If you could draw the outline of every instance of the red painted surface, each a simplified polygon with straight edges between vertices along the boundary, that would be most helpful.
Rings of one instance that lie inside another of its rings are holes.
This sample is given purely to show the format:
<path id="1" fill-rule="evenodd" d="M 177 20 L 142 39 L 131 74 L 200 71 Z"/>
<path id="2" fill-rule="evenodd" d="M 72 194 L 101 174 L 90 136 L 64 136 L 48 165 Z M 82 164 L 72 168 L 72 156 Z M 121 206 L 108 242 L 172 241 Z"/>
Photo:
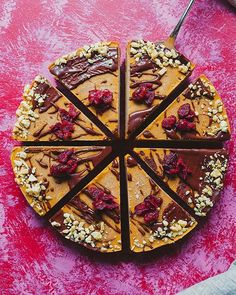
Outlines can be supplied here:
<path id="1" fill-rule="evenodd" d="M 194 232 L 189 238 L 172 249 L 147 255 L 142 258 L 130 257 L 99 256 L 67 243 L 52 231 L 48 225 L 36 215 L 28 205 L 15 184 L 9 159 L 10 151 L 15 143 L 10 139 L 11 129 L 15 120 L 15 111 L 21 99 L 23 85 L 31 80 L 38 73 L 48 74 L 47 65 L 57 57 L 87 43 L 112 39 L 120 41 L 123 50 L 128 39 L 140 37 L 151 40 L 164 39 L 172 29 L 186 5 L 188 0 L 135 0 L 131 1 L 123 0 L 50 0 L 46 1 L 14 0 L 0 0 L 0 7 L 0 136 L 1 140 L 0 155 L 0 279 L 0 289 L 2 294 L 130 294 L 172 294 L 204 279 L 227 270 L 236 255 L 236 201 L 236 176 L 235 165 L 236 161 L 235 134 L 236 122 L 235 118 L 236 100 L 235 62 L 236 48 L 236 25 L 235 10 L 223 0 L 197 0 L 177 39 L 177 48 L 198 65 L 192 78 L 204 72 L 214 83 L 226 105 L 230 119 L 233 134 L 229 146 L 231 157 L 224 192 L 221 199 L 205 223 Z"/>

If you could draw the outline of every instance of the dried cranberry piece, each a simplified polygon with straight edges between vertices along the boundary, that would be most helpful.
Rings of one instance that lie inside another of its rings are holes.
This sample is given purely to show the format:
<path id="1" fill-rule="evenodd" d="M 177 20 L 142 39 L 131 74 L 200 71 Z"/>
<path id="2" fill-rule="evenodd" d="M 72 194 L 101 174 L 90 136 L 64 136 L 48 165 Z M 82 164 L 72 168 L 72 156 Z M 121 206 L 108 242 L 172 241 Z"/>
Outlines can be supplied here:
<path id="1" fill-rule="evenodd" d="M 105 193 L 104 191 L 98 188 L 94 187 L 91 187 L 87 189 L 87 190 L 89 194 L 93 200 L 93 203 L 92 203 L 95 209 L 100 211 L 105 209 L 112 210 L 113 210 L 119 207 L 118 203 L 115 202 L 114 197 L 113 195 Z"/>
<path id="2" fill-rule="evenodd" d="M 108 89 L 102 90 L 95 89 L 90 91 L 89 90 L 89 94 L 88 98 L 90 105 L 94 106 L 96 108 L 101 111 L 104 111 L 110 108 L 113 100 L 113 93 L 109 90 Z"/>
<path id="3" fill-rule="evenodd" d="M 178 110 L 178 114 L 179 118 L 188 120 L 189 121 L 193 121 L 195 116 L 195 113 L 192 109 L 191 111 L 191 107 L 189 103 L 186 103 L 182 105 Z"/>
<path id="4" fill-rule="evenodd" d="M 94 199 L 98 196 L 99 196 L 102 191 L 103 190 L 96 188 L 98 187 L 89 187 L 87 190 L 89 194 L 92 198 L 93 199 Z"/>
<path id="5" fill-rule="evenodd" d="M 172 153 L 169 154 L 164 157 L 163 168 L 166 174 L 173 176 L 179 175 L 181 178 L 186 179 L 189 173 L 190 174 L 191 174 L 191 170 L 189 169 L 188 168 L 181 158 L 176 155 L 178 154 Z"/>
<path id="6" fill-rule="evenodd" d="M 150 223 L 156 222 L 159 214 L 157 209 L 161 206 L 162 202 L 163 202 L 161 198 L 159 198 L 154 195 L 150 195 L 146 197 L 143 202 L 135 206 L 134 211 L 135 214 L 139 216 L 143 216 L 144 218 L 145 223 Z"/>
<path id="7" fill-rule="evenodd" d="M 163 202 L 161 198 L 159 198 L 153 195 L 150 195 L 144 199 L 144 202 L 147 207 L 148 208 L 150 209 L 148 210 L 154 210 L 161 206 L 162 202 Z"/>
<path id="8" fill-rule="evenodd" d="M 151 211 L 145 214 L 144 219 L 145 223 L 151 224 L 152 223 L 156 222 L 159 215 L 159 213 L 156 209 L 156 211 Z"/>
<path id="9" fill-rule="evenodd" d="M 72 136 L 73 130 L 74 132 L 74 127 L 73 123 L 66 121 L 62 121 L 61 123 L 59 122 L 52 126 L 50 126 L 51 132 L 53 133 L 60 139 L 66 140 L 71 138 Z"/>
<path id="10" fill-rule="evenodd" d="M 60 164 L 51 166 L 50 170 L 50 174 L 55 177 L 62 178 L 64 178 L 74 173 L 77 167 L 77 163 L 71 160 L 66 164 Z"/>
<path id="11" fill-rule="evenodd" d="M 178 173 L 181 178 L 185 180 L 187 178 L 188 174 L 191 174 L 191 171 L 186 165 L 180 157 L 177 162 L 177 166 L 179 170 L 179 172 Z"/>
<path id="12" fill-rule="evenodd" d="M 196 129 L 196 124 L 194 122 L 190 122 L 185 119 L 180 119 L 177 123 L 176 127 L 177 129 L 178 130 L 182 132 L 191 131 L 195 131 Z"/>
<path id="13" fill-rule="evenodd" d="M 63 152 L 58 155 L 57 160 L 58 162 L 63 164 L 67 163 L 69 159 L 70 159 L 73 154 L 74 156 L 74 152 L 72 148 L 71 150 L 68 150 Z"/>
<path id="14" fill-rule="evenodd" d="M 76 171 L 78 164 L 78 160 L 77 162 L 76 156 L 73 151 L 74 150 L 70 150 L 63 152 L 57 157 L 57 162 L 58 160 L 59 164 L 55 164 L 51 166 L 50 170 L 50 174 L 55 177 L 64 178 L 62 177 L 67 177 L 72 174 Z"/>
<path id="15" fill-rule="evenodd" d="M 150 211 L 149 210 L 149 209 L 144 202 L 142 203 L 141 203 L 135 206 L 134 210 L 135 214 L 139 216 L 143 216 Z"/>
<path id="16" fill-rule="evenodd" d="M 175 125 L 177 120 L 175 116 L 174 115 L 170 115 L 172 116 L 169 116 L 163 119 L 162 124 L 162 126 L 163 128 L 168 130 L 176 128 L 175 127 Z"/>
<path id="17" fill-rule="evenodd" d="M 150 83 L 143 83 L 134 91 L 132 95 L 132 99 L 137 103 L 141 103 L 145 102 L 149 107 L 151 105 L 155 97 L 155 93 L 152 87 L 152 84 Z"/>
<path id="18" fill-rule="evenodd" d="M 163 168 L 165 172 L 166 173 L 170 175 L 178 174 L 179 170 L 177 166 L 177 162 L 178 158 L 177 154 L 173 153 L 169 153 L 171 154 L 165 156 L 164 159 L 163 164 Z"/>
<path id="19" fill-rule="evenodd" d="M 62 121 L 74 122 L 76 118 L 77 118 L 80 113 L 71 103 L 69 106 L 69 111 L 64 110 L 66 109 L 59 108 L 59 110 L 60 116 Z"/>

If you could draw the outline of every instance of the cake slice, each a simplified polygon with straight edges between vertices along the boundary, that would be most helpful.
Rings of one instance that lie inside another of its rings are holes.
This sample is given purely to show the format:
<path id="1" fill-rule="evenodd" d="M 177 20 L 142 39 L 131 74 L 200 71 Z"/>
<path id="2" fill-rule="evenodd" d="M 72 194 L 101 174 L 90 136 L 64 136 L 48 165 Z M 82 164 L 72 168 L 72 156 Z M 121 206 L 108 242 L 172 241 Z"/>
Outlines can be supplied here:
<path id="1" fill-rule="evenodd" d="M 15 179 L 27 201 L 40 216 L 44 215 L 77 184 L 96 166 L 100 164 L 103 159 L 110 153 L 111 149 L 110 147 L 88 147 L 85 146 L 81 147 L 17 147 L 13 149 L 11 156 L 11 161 L 15 175 Z"/>
<path id="2" fill-rule="evenodd" d="M 138 137 L 138 139 L 145 140 L 145 139 L 154 140 L 189 140 L 187 139 L 196 140 L 228 140 L 230 137 L 230 128 L 229 123 L 224 105 L 219 95 L 210 81 L 202 74 L 196 81 L 189 85 L 187 89 L 168 106 Z"/>
<path id="3" fill-rule="evenodd" d="M 119 46 L 117 42 L 101 42 L 78 49 L 74 52 L 64 56 L 58 59 L 48 67 L 50 71 L 60 83 L 72 92 L 90 111 L 94 113 L 107 128 L 116 135 L 119 133 L 119 106 L 120 56 Z"/>
<path id="4" fill-rule="evenodd" d="M 99 174 L 82 190 L 70 201 L 57 212 L 50 220 L 52 226 L 56 228 L 65 238 L 82 245 L 93 250 L 101 252 L 116 252 L 121 250 L 121 232 L 120 209 L 119 161 L 117 157 L 112 163 Z"/>
<path id="5" fill-rule="evenodd" d="M 175 49 L 171 43 L 167 41 L 154 43 L 149 41 L 137 40 L 128 43 L 126 65 L 126 102 L 127 106 L 126 129 L 127 135 L 135 131 L 153 111 L 157 109 L 164 100 L 168 99 L 168 97 L 191 73 L 194 67 L 190 61 Z"/>
<path id="6" fill-rule="evenodd" d="M 194 209 L 196 215 L 201 216 L 206 216 L 207 212 L 212 208 L 218 199 L 223 188 L 223 183 L 227 168 L 227 161 L 228 155 L 225 149 L 213 149 L 206 150 L 190 149 L 186 150 L 182 149 L 156 149 L 136 148 L 135 151 L 142 159 L 167 185 L 171 189 L 192 208 Z"/>
<path id="7" fill-rule="evenodd" d="M 61 93 L 49 83 L 49 81 L 42 76 L 37 75 L 31 84 L 25 87 L 22 101 L 16 112 L 17 118 L 13 131 L 13 138 L 22 141 L 54 141 L 87 140 L 102 140 L 106 137 L 104 133 L 95 126 L 87 116 L 86 116 L 76 107 Z"/>
<path id="8" fill-rule="evenodd" d="M 137 252 L 142 252 L 152 250 L 167 244 L 173 243 L 180 239 L 190 232 L 197 224 L 194 218 L 192 217 L 160 188 L 144 171 L 131 156 L 127 156 L 126 159 L 128 188 L 128 196 L 130 215 L 129 219 L 130 233 L 130 246 L 132 251 Z"/>

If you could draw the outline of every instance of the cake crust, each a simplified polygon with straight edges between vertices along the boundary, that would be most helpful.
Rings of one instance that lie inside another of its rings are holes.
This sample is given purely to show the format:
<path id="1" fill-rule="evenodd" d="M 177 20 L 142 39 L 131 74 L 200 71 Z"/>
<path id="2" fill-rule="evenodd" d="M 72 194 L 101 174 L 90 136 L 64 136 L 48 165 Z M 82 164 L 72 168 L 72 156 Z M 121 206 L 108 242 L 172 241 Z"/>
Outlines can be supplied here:
<path id="1" fill-rule="evenodd" d="M 50 219 L 52 226 L 60 232 L 65 238 L 82 245 L 95 251 L 108 253 L 121 251 L 121 231 L 120 208 L 120 190 L 119 177 L 120 171 L 118 157 L 112 163 L 99 174 L 93 180 L 59 211 Z"/>
<path id="2" fill-rule="evenodd" d="M 187 87 L 179 97 L 178 97 L 136 138 L 140 140 L 209 140 L 222 141 L 230 139 L 230 127 L 225 107 L 218 93 L 213 85 L 205 75 L 202 75 Z"/>
<path id="3" fill-rule="evenodd" d="M 143 252 L 153 250 L 162 246 L 173 243 L 180 239 L 190 232 L 197 224 L 194 218 L 192 217 L 172 199 L 156 184 L 154 180 L 150 178 L 131 156 L 126 156 L 126 157 L 128 192 L 129 208 L 130 214 L 129 218 L 130 234 L 130 243 L 131 251 L 136 252 Z"/>
<path id="4" fill-rule="evenodd" d="M 190 76 L 194 66 L 189 60 L 180 53 L 168 42 L 159 42 L 155 43 L 148 41 L 136 40 L 128 43 L 127 49 L 126 66 L 126 107 L 127 111 L 126 124 L 126 130 L 127 136 L 136 130 L 154 110 L 156 110 L 163 101 L 167 99 L 170 94 L 184 81 Z"/>
<path id="5" fill-rule="evenodd" d="M 49 66 L 49 70 L 60 83 L 67 88 L 106 126 L 113 134 L 118 136 L 120 131 L 119 123 L 120 83 L 120 51 L 118 42 L 111 41 L 113 42 L 101 42 L 78 49 L 74 52 L 58 59 Z M 93 100 L 94 96 L 92 96 L 96 93 L 95 101 Z"/>
<path id="6" fill-rule="evenodd" d="M 218 200 L 223 187 L 224 177 L 227 170 L 228 154 L 225 149 L 214 149 L 210 150 L 202 149 L 162 149 L 158 148 L 154 149 L 136 148 L 135 151 L 141 158 L 157 175 L 164 182 L 189 206 L 194 209 L 195 214 L 202 217 L 207 215 L 207 214 Z"/>
<path id="7" fill-rule="evenodd" d="M 30 85 L 26 85 L 24 91 L 22 101 L 16 112 L 17 120 L 13 129 L 13 138 L 22 141 L 56 141 L 87 140 L 101 140 L 106 138 L 105 134 L 94 125 L 88 117 L 65 97 L 64 95 L 51 85 L 49 81 L 42 76 L 38 74 Z"/>
<path id="8" fill-rule="evenodd" d="M 76 185 L 96 166 L 111 152 L 111 148 L 97 147 L 17 147 L 13 149 L 11 156 L 12 167 L 15 174 L 15 180 L 29 204 L 39 215 L 43 216 Z"/>

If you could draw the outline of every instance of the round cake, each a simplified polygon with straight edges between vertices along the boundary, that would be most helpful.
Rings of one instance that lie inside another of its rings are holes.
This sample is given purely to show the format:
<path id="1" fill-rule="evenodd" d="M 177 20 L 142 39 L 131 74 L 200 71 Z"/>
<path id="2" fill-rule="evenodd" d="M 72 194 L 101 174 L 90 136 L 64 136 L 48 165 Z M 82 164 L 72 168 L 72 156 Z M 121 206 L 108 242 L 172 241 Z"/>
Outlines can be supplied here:
<path id="1" fill-rule="evenodd" d="M 187 80 L 194 68 L 193 63 L 168 42 L 153 42 L 141 40 L 133 40 L 127 44 L 126 73 L 120 71 L 121 64 L 119 44 L 115 42 L 101 42 L 81 48 L 56 60 L 48 67 L 57 82 L 56 88 L 44 77 L 39 75 L 24 89 L 23 98 L 16 112 L 16 121 L 13 131 L 13 138 L 22 144 L 12 149 L 11 160 L 16 181 L 29 204 L 43 218 L 49 220 L 51 225 L 65 238 L 93 250 L 106 253 L 123 251 L 142 252 L 153 250 L 181 239 L 194 229 L 197 225 L 209 212 L 220 197 L 227 168 L 228 154 L 223 142 L 230 139 L 230 128 L 226 111 L 222 99 L 209 79 L 203 74 L 191 83 Z M 121 78 L 125 74 L 125 86 Z"/>

